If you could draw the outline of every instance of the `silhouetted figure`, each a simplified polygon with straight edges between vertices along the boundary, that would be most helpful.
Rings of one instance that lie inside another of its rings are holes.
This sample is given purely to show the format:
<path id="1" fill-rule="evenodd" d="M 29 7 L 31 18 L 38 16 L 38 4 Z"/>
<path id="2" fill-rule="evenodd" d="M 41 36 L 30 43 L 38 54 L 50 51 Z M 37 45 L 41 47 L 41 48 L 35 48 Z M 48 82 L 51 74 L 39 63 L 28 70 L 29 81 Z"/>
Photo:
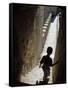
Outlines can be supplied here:
<path id="1" fill-rule="evenodd" d="M 40 62 L 40 66 L 39 66 L 40 68 L 42 64 L 42 68 L 44 73 L 43 81 L 46 85 L 48 83 L 49 79 L 50 78 L 46 78 L 50 75 L 50 67 L 51 67 L 58 63 L 59 62 L 57 62 L 53 64 L 52 65 L 52 60 L 50 56 L 52 53 L 53 49 L 50 47 L 48 47 L 47 50 L 47 55 L 42 57 L 41 61 Z"/>

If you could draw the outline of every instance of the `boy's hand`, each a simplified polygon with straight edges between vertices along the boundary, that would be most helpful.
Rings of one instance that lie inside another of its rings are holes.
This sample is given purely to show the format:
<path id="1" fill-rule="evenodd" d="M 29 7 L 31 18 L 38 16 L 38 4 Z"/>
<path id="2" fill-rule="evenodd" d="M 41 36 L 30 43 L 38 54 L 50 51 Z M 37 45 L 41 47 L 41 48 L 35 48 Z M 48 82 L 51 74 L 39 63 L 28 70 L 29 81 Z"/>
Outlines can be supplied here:
<path id="1" fill-rule="evenodd" d="M 56 61 L 56 64 L 60 63 L 58 62 L 60 61 Z"/>

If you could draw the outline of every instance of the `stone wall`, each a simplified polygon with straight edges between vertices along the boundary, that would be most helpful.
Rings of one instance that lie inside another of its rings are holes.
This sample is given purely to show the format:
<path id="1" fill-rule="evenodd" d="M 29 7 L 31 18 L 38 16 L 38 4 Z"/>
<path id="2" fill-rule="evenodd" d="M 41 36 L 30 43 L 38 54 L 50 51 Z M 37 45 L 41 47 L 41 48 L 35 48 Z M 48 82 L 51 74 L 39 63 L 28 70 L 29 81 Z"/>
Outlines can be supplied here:
<path id="1" fill-rule="evenodd" d="M 56 51 L 54 60 L 57 61 L 59 61 L 59 63 L 53 67 L 53 82 L 56 83 L 65 83 L 66 81 L 66 16 L 65 12 L 66 14 L 66 9 L 64 7 L 60 9 L 62 9 L 62 14 L 60 18 L 60 26 L 59 35 L 57 43 Z"/>

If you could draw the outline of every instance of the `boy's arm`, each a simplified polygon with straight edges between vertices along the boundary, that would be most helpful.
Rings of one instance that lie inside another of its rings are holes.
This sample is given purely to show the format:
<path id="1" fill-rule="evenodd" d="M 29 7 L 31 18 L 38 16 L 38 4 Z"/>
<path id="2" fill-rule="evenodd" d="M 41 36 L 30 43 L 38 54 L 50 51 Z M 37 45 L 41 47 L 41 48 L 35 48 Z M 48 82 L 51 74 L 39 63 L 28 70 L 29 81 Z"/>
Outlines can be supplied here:
<path id="1" fill-rule="evenodd" d="M 41 63 L 40 62 L 39 69 L 41 67 Z"/>
<path id="2" fill-rule="evenodd" d="M 59 61 L 55 61 L 57 62 L 51 65 L 52 66 L 53 66 L 59 63 Z"/>
<path id="3" fill-rule="evenodd" d="M 40 62 L 39 69 L 43 63 L 44 59 L 44 57 L 43 57 Z"/>

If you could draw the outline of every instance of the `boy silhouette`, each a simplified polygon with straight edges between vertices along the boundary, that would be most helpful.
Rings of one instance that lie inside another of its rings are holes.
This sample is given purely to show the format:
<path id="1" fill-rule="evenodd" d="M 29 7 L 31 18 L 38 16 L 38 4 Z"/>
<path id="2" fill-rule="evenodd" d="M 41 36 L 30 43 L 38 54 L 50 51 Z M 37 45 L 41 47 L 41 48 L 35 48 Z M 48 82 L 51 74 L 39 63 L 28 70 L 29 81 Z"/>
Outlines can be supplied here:
<path id="1" fill-rule="evenodd" d="M 44 81 L 48 78 L 46 77 L 49 76 L 50 74 L 50 67 L 54 66 L 55 65 L 59 62 L 57 61 L 56 63 L 52 64 L 52 60 L 50 56 L 52 53 L 53 49 L 50 47 L 48 47 L 47 50 L 47 55 L 46 56 L 44 55 L 41 60 L 40 62 L 40 66 L 39 66 L 40 68 L 42 64 L 42 68 L 44 73 L 43 81 Z"/>

